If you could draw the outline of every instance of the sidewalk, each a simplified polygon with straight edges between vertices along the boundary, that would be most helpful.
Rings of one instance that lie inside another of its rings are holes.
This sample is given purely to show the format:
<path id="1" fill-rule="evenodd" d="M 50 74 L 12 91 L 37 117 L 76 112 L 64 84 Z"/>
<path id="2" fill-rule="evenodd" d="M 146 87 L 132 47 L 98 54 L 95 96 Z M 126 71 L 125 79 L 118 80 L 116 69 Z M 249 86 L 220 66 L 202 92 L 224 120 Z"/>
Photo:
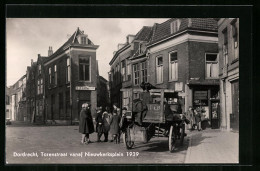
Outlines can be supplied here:
<path id="1" fill-rule="evenodd" d="M 188 149 L 185 160 L 185 163 L 238 163 L 239 157 L 239 133 L 230 132 L 218 130 L 211 129 L 207 129 L 199 132 L 195 130 L 189 133 L 190 135 L 190 140 Z"/>

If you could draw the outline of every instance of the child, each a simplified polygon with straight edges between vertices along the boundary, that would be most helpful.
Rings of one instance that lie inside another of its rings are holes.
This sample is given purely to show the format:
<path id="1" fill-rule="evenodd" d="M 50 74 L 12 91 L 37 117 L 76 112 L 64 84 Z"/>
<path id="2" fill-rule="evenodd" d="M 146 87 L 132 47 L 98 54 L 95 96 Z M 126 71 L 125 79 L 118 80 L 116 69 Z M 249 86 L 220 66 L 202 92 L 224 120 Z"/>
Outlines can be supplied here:
<path id="1" fill-rule="evenodd" d="M 113 115 L 110 122 L 110 131 L 113 136 L 113 139 L 116 144 L 118 144 L 119 140 L 118 141 L 119 135 L 120 127 L 119 129 L 120 116 L 118 115 L 116 110 L 114 110 L 113 113 Z"/>

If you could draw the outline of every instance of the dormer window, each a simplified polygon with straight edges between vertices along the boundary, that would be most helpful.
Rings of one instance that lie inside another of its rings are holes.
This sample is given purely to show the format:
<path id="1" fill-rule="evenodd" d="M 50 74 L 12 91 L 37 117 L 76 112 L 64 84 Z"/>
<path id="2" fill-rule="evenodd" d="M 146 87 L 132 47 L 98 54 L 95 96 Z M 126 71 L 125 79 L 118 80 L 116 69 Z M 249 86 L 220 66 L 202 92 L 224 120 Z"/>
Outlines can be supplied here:
<path id="1" fill-rule="evenodd" d="M 87 41 L 87 35 L 80 35 L 78 38 L 79 43 L 84 45 L 87 44 L 88 44 Z"/>
<path id="2" fill-rule="evenodd" d="M 145 52 L 146 48 L 145 44 L 144 43 L 140 43 L 139 46 L 139 54 L 141 54 Z"/>
<path id="3" fill-rule="evenodd" d="M 172 34 L 178 31 L 180 26 L 180 22 L 181 23 L 179 19 L 175 20 L 171 23 L 170 27 L 171 25 L 171 34 Z"/>

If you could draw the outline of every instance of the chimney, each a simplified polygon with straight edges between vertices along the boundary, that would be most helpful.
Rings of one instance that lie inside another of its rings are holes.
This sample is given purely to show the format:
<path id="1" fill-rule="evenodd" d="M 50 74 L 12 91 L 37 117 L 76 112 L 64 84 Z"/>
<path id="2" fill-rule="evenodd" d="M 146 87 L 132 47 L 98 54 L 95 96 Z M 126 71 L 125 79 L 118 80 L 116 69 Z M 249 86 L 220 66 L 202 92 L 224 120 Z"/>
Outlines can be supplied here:
<path id="1" fill-rule="evenodd" d="M 127 35 L 127 43 L 130 43 L 134 40 L 135 36 L 136 35 Z"/>
<path id="2" fill-rule="evenodd" d="M 119 43 L 118 46 L 118 50 L 122 48 L 125 44 Z"/>
<path id="3" fill-rule="evenodd" d="M 52 47 L 50 45 L 48 52 L 48 56 L 51 56 L 53 53 Z"/>
<path id="4" fill-rule="evenodd" d="M 33 64 L 33 59 L 31 59 L 31 67 Z"/>

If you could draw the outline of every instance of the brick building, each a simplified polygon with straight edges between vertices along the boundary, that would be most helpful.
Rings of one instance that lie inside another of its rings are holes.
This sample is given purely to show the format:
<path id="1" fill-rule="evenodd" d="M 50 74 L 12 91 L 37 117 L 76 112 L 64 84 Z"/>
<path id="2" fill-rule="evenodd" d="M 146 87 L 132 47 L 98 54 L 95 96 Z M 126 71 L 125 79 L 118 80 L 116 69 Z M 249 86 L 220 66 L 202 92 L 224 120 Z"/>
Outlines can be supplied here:
<path id="1" fill-rule="evenodd" d="M 214 119 L 214 127 L 219 127 L 219 121 L 218 109 L 219 99 L 218 52 L 218 38 L 217 21 L 212 18 L 172 18 L 160 24 L 154 24 L 153 27 L 147 27 L 142 29 L 139 33 L 145 32 L 145 40 L 137 41 L 138 42 L 129 58 L 131 71 L 130 70 L 132 80 L 129 84 L 128 90 L 134 89 L 133 94 L 126 92 L 126 87 L 123 86 L 124 82 L 120 84 L 123 92 L 122 99 L 122 107 L 132 99 L 139 97 L 138 92 L 140 92 L 140 84 L 143 82 L 148 82 L 157 88 L 167 89 L 175 93 L 181 104 L 183 112 L 187 110 L 189 106 L 193 106 L 195 108 L 201 106 L 205 108 L 207 117 L 211 123 Z M 118 63 L 113 65 L 119 65 L 116 73 L 121 73 L 119 78 L 123 78 L 124 71 L 123 73 L 122 71 L 125 65 L 120 65 L 121 59 L 120 61 L 115 54 L 112 60 L 118 59 Z M 112 69 L 111 74 L 116 67 L 114 67 L 110 64 Z M 138 37 L 138 33 L 135 37 L 135 41 Z M 117 52 L 121 52 L 123 48 Z M 114 84 L 111 78 L 112 85 Z"/>
<path id="2" fill-rule="evenodd" d="M 9 114 L 10 119 L 13 121 L 23 121 L 27 120 L 26 101 L 25 90 L 26 92 L 26 75 L 23 75 L 14 85 L 10 86 L 9 93 L 11 99 L 10 103 L 11 111 Z"/>
<path id="3" fill-rule="evenodd" d="M 45 117 L 47 121 L 53 120 L 57 123 L 71 123 L 78 122 L 79 118 L 79 113 L 81 109 L 82 104 L 87 102 L 91 104 L 91 111 L 93 115 L 97 104 L 97 76 L 96 53 L 98 46 L 93 44 L 86 34 L 78 28 L 70 38 L 55 52 L 51 55 L 44 61 L 45 79 L 43 83 L 45 88 L 44 94 L 45 102 Z"/>
<path id="4" fill-rule="evenodd" d="M 221 128 L 229 130 L 234 130 L 239 131 L 239 18 L 223 18 L 218 20 L 218 24 L 219 46 L 219 59 L 220 91 L 221 113 Z"/>

